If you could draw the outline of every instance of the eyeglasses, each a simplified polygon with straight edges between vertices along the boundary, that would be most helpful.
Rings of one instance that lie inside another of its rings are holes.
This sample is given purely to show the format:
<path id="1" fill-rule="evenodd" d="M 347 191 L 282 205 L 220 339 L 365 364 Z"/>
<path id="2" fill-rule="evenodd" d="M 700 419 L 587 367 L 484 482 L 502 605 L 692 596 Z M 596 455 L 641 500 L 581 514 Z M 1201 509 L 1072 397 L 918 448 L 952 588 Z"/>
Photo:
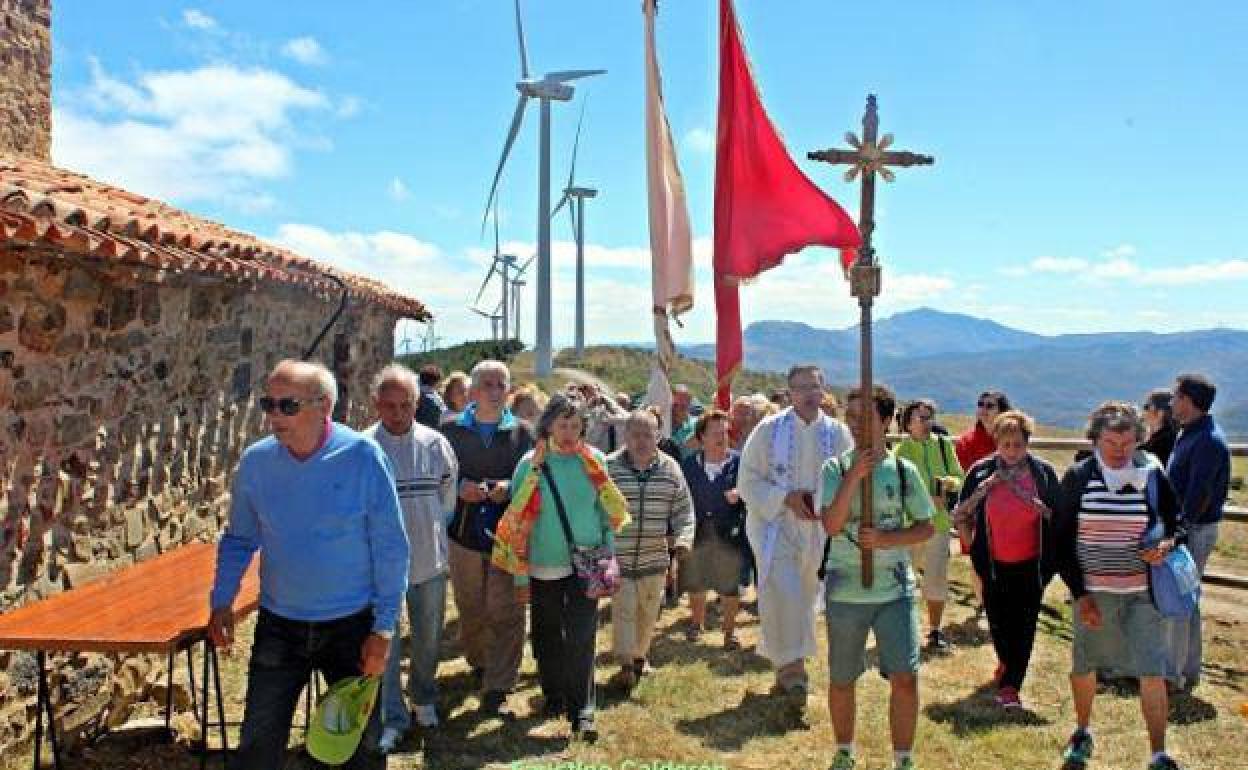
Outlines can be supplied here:
<path id="1" fill-rule="evenodd" d="M 307 399 L 298 399 L 291 397 L 285 397 L 277 399 L 267 396 L 262 397 L 258 399 L 259 408 L 266 414 L 272 414 L 275 410 L 286 416 L 295 416 L 300 412 L 304 404 L 314 403 L 322 400 L 326 397 L 322 395 Z"/>
<path id="2" fill-rule="evenodd" d="M 981 409 L 985 409 L 994 410 L 999 408 L 999 406 L 996 402 L 986 401 L 977 401 L 977 407 Z"/>
<path id="3" fill-rule="evenodd" d="M 919 420 L 925 422 L 931 422 L 933 419 L 933 415 L 927 414 L 916 414 L 915 417 Z"/>

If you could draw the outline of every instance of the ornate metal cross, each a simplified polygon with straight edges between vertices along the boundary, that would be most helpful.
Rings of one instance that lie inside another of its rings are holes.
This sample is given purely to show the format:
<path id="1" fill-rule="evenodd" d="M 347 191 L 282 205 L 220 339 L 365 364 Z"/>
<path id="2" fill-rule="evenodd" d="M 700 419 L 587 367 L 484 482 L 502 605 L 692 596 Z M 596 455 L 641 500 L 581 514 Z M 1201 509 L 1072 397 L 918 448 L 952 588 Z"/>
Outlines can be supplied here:
<path id="1" fill-rule="evenodd" d="M 847 132 L 845 139 L 853 149 L 832 149 L 809 152 L 807 158 L 836 165 L 850 165 L 843 178 L 847 181 L 861 180 L 861 195 L 858 225 L 862 238 L 862 244 L 856 261 L 850 270 L 851 294 L 859 300 L 861 314 L 860 321 L 860 411 L 864 428 L 860 434 L 871 437 L 869 448 L 874 449 L 874 432 L 871 428 L 871 416 L 874 411 L 872 357 L 872 307 L 874 299 L 880 293 L 881 269 L 875 257 L 872 241 L 874 227 L 875 179 L 877 174 L 886 181 L 892 182 L 895 176 L 888 166 L 904 167 L 934 164 L 931 156 L 906 151 L 890 150 L 893 140 L 892 134 L 878 135 L 879 123 L 876 96 L 872 94 L 867 97 L 861 140 L 852 132 Z M 873 523 L 873 486 L 869 475 L 861 488 L 861 527 L 871 527 Z M 862 583 L 869 588 L 873 582 L 873 553 L 864 548 L 862 562 Z"/>

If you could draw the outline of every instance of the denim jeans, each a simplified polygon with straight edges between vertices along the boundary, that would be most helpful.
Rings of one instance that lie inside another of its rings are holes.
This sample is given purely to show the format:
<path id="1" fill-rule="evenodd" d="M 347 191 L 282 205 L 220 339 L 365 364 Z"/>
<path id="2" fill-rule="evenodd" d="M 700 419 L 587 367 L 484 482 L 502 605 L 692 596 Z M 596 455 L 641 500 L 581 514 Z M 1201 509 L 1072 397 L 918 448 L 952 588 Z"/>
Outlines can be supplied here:
<path id="1" fill-rule="evenodd" d="M 548 702 L 561 702 L 570 721 L 575 724 L 593 723 L 595 708 L 594 659 L 598 601 L 586 597 L 582 581 L 574 575 L 555 580 L 531 579 L 531 609 L 532 647 L 537 663 L 541 689 Z"/>
<path id="2" fill-rule="evenodd" d="M 445 613 L 447 576 L 443 574 L 421 583 L 409 586 L 406 593 L 406 601 L 409 623 L 408 652 L 411 659 L 407 683 L 407 692 L 414 706 L 435 704 L 437 696 L 436 672 Z M 400 665 L 403 652 L 402 638 L 396 630 L 390 649 L 381 692 L 382 726 L 405 732 L 410 726 L 410 714 L 404 699 L 400 676 Z"/>
<path id="3" fill-rule="evenodd" d="M 261 608 L 251 651 L 243 724 L 237 757 L 230 761 L 231 767 L 247 770 L 274 770 L 282 767 L 296 704 L 313 671 L 320 671 L 329 684 L 360 673 L 359 664 L 362 645 L 371 631 L 373 619 L 371 608 L 339 619 L 320 622 L 301 622 L 282 617 Z M 385 759 L 376 749 L 380 730 L 380 709 L 374 708 L 357 752 L 344 767 L 354 770 L 383 770 Z"/>
<path id="4" fill-rule="evenodd" d="M 1170 618 L 1168 624 L 1168 645 L 1170 656 L 1168 675 L 1188 686 L 1193 686 L 1198 683 L 1201 675 L 1202 647 L 1201 633 L 1202 629 L 1200 606 L 1188 618 Z M 1188 533 L 1188 548 L 1202 577 L 1218 536 L 1218 522 L 1195 526 Z"/>

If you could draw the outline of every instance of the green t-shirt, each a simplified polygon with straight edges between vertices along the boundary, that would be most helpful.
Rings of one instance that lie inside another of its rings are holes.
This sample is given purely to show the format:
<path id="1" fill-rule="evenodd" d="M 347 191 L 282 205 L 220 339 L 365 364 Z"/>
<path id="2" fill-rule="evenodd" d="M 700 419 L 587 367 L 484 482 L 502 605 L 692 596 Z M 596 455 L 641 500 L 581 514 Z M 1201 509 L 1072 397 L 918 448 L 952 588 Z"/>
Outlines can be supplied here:
<path id="1" fill-rule="evenodd" d="M 874 579 L 871 589 L 864 588 L 861 581 L 861 551 L 856 543 L 860 522 L 860 494 L 851 497 L 850 517 L 841 533 L 829 540 L 828 555 L 825 564 L 827 601 L 853 603 L 884 603 L 915 595 L 916 579 L 910 564 L 909 546 L 874 550 Z M 874 528 L 883 531 L 897 531 L 934 518 L 935 510 L 919 472 L 912 462 L 890 453 L 873 471 Z M 855 452 L 851 450 L 838 458 L 829 459 L 823 466 L 820 508 L 830 504 L 840 486 L 844 471 L 853 463 Z M 901 488 L 899 470 L 907 475 L 904 505 L 900 498 Z"/>
<path id="2" fill-rule="evenodd" d="M 911 460 L 919 471 L 929 495 L 933 488 L 933 479 L 941 477 L 957 479 L 959 486 L 964 477 L 964 473 L 957 459 L 954 443 L 949 437 L 932 433 L 927 440 L 921 443 L 910 437 L 903 439 L 897 446 L 895 450 L 900 457 Z M 933 522 L 937 532 L 948 532 L 951 526 L 949 514 L 945 507 L 944 495 L 936 497 L 934 501 L 936 512 Z"/>

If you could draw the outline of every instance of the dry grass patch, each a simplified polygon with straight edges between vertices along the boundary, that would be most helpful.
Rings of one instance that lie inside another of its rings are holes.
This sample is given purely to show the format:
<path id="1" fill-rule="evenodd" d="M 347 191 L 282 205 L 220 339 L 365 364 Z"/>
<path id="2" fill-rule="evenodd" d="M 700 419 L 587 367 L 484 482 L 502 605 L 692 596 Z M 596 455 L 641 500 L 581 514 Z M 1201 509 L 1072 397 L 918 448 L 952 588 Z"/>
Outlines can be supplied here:
<path id="1" fill-rule="evenodd" d="M 465 662 L 457 656 L 453 603 L 440 672 L 443 704 L 449 713 L 440 731 L 415 732 L 389 761 L 389 769 L 550 768 L 563 761 L 623 768 L 625 760 L 717 765 L 727 768 L 821 768 L 829 765 L 834 743 L 823 693 L 827 670 L 822 660 L 811 661 L 815 692 L 802 709 L 767 694 L 773 680 L 769 665 L 756 655 L 758 620 L 747 613 L 739 633 L 745 649 L 730 654 L 722 650 L 722 633 L 713 626 L 696 645 L 683 640 L 687 607 L 664 610 L 653 648 L 655 671 L 628 696 L 604 687 L 615 666 L 601 651 L 609 650 L 610 629 L 606 611 L 598 638 L 599 740 L 595 745 L 569 742 L 566 724 L 541 722 L 534 662 L 526 655 L 519 689 L 513 698 L 518 720 L 480 719 Z M 1052 768 L 1074 720 L 1068 685 L 1070 625 L 1064 586 L 1050 588 L 1030 675 L 1022 693 L 1029 710 L 1006 714 L 992 705 L 988 683 L 995 663 L 985 628 L 974 623 L 965 560 L 955 558 L 948 628 L 957 648 L 952 655 L 925 660 L 921 676 L 922 699 L 917 755 L 921 767 L 984 770 Z M 1195 698 L 1183 698 L 1172 706 L 1170 744 L 1186 768 L 1221 770 L 1243 766 L 1243 746 L 1248 745 L 1248 723 L 1237 710 L 1248 697 L 1248 661 L 1242 652 L 1248 639 L 1248 621 L 1215 617 L 1207 620 L 1206 681 Z M 1098 743 L 1096 768 L 1143 768 L 1148 755 L 1136 696 L 1104 692 L 1098 699 L 1093 724 Z M 859 768 L 891 768 L 891 752 L 887 737 L 887 684 L 871 671 L 859 682 Z M 199 762 L 179 746 L 122 747 L 107 737 L 70 766 L 98 770 L 105 768 L 191 769 Z M 241 719 L 246 657 L 242 650 L 224 662 L 227 716 Z M 30 755 L 12 762 L 12 767 L 27 767 Z M 303 741 L 301 731 L 294 731 L 292 747 Z M 250 637 L 251 623 L 240 635 Z"/>

